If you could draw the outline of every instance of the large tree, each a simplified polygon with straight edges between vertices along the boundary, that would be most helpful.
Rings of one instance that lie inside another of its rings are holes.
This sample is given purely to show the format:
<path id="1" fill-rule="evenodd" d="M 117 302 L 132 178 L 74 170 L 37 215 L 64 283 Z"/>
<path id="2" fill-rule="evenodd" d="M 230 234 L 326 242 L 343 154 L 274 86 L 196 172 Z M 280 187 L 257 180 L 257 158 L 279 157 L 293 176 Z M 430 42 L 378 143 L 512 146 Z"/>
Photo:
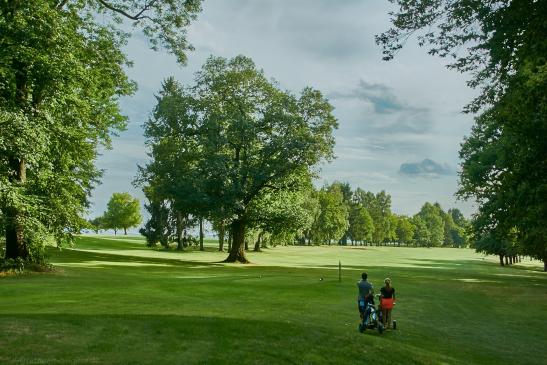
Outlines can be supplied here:
<path id="1" fill-rule="evenodd" d="M 332 131 L 338 125 L 332 114 L 332 107 L 320 92 L 306 87 L 299 96 L 279 89 L 276 83 L 268 80 L 249 58 L 239 56 L 230 60 L 211 56 L 196 75 L 194 85 L 184 88 L 178 86 L 177 118 L 172 120 L 185 128 L 176 127 L 177 133 L 174 137 L 181 143 L 171 155 L 176 157 L 172 161 L 182 161 L 181 170 L 187 176 L 172 187 L 175 192 L 183 190 L 195 197 L 197 203 L 188 205 L 190 212 L 213 219 L 225 218 L 230 221 L 232 243 L 227 262 L 247 262 L 244 250 L 245 231 L 251 224 L 251 206 L 268 193 L 272 194 L 297 190 L 308 181 L 318 163 L 332 158 L 334 141 Z M 171 139 L 165 134 L 166 144 Z M 178 173 L 176 167 L 172 173 Z"/>
<path id="2" fill-rule="evenodd" d="M 121 19 L 130 19 L 134 27 L 142 29 L 153 47 L 163 46 L 176 55 L 179 61 L 185 62 L 185 51 L 190 48 L 185 39 L 185 28 L 200 8 L 200 0 L 180 1 L 35 0 L 29 1 L 0 1 L 0 113 L 0 208 L 6 242 L 6 258 L 36 258 L 34 253 L 45 240 L 44 236 L 54 234 L 58 242 L 70 237 L 70 232 L 77 232 L 85 222 L 81 217 L 88 205 L 88 195 L 101 174 L 94 166 L 98 145 L 109 145 L 111 132 L 124 129 L 126 119 L 120 112 L 118 103 L 119 97 L 132 94 L 136 86 L 126 77 L 125 68 L 130 64 L 121 50 L 127 38 L 118 25 Z"/>
<path id="3" fill-rule="evenodd" d="M 521 244 L 521 253 L 543 260 L 545 270 L 547 270 L 547 184 L 547 106 L 547 76 L 527 80 L 525 85 L 513 85 L 499 103 L 481 115 L 463 145 L 460 154 L 463 160 L 462 166 L 460 196 L 475 198 L 480 204 L 472 225 L 476 241 L 480 241 L 487 237 L 489 241 L 494 240 L 501 242 L 513 241 L 514 235 Z"/>
<path id="4" fill-rule="evenodd" d="M 487 242 L 490 248 L 492 242 L 511 242 L 516 237 L 521 251 L 543 260 L 547 271 L 547 247 L 545 238 L 547 223 L 547 141 L 545 137 L 547 128 L 546 108 L 547 70 L 546 54 L 547 50 L 547 2 L 534 0 L 491 0 L 487 1 L 447 0 L 435 1 L 391 0 L 400 7 L 392 15 L 393 28 L 377 37 L 377 42 L 383 46 L 386 60 L 392 58 L 412 34 L 418 34 L 419 44 L 429 48 L 429 53 L 443 57 L 452 57 L 455 61 L 448 67 L 471 73 L 470 86 L 481 88 L 481 94 L 467 106 L 467 111 L 480 112 L 471 134 L 462 145 L 460 156 L 463 160 L 459 196 L 475 199 L 480 207 L 474 218 L 473 229 L 476 243 Z"/>

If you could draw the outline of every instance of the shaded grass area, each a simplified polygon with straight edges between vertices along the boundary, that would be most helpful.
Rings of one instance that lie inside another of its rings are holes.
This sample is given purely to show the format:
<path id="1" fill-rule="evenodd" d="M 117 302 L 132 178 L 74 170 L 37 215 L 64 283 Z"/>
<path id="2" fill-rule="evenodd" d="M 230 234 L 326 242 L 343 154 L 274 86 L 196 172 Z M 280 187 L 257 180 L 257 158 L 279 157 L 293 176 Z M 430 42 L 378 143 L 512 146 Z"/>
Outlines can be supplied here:
<path id="1" fill-rule="evenodd" d="M 74 249 L 51 250 L 51 259 L 58 269 L 55 273 L 0 278 L 0 364 L 35 363 L 131 364 L 186 363 L 220 363 L 269 364 L 273 363 L 346 364 L 373 362 L 377 364 L 543 364 L 547 354 L 544 344 L 547 340 L 547 276 L 541 272 L 539 263 L 527 262 L 517 267 L 503 268 L 496 266 L 495 259 L 485 259 L 469 250 L 396 248 L 280 247 L 250 254 L 253 265 L 234 265 L 218 264 L 227 253 L 156 251 L 145 248 L 143 241 L 135 238 L 80 237 Z M 377 288 L 385 276 L 392 276 L 399 298 L 393 316 L 398 322 L 399 329 L 379 335 L 376 331 L 361 334 L 357 331 L 356 282 L 363 269 Z M 342 282 L 338 283 L 338 260 L 343 262 Z"/>

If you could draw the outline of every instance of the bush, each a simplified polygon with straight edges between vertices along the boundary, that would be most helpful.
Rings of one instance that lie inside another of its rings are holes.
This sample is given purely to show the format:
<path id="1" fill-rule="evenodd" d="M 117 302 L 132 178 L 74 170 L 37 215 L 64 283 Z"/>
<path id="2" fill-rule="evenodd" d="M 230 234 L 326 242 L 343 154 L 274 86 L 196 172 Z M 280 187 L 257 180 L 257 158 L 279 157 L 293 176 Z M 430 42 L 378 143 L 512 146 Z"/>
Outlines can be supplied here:
<path id="1" fill-rule="evenodd" d="M 25 262 L 26 261 L 21 258 L 18 258 L 14 259 L 0 259 L 0 271 L 7 272 L 21 273 L 24 271 L 25 267 Z"/>

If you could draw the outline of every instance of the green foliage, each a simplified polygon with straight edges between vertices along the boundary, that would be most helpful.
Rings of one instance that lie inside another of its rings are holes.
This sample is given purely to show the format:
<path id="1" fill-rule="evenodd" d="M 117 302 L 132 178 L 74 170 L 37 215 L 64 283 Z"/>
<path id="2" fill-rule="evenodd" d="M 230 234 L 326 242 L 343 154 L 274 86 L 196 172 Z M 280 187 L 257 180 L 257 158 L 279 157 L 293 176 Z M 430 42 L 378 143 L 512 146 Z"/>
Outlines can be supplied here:
<path id="1" fill-rule="evenodd" d="M 412 242 L 416 228 L 412 222 L 408 217 L 403 216 L 399 216 L 397 220 L 396 235 L 397 233 L 398 242 L 408 244 L 412 243 Z"/>
<path id="2" fill-rule="evenodd" d="M 144 205 L 150 217 L 149 220 L 145 223 L 144 227 L 139 230 L 139 233 L 146 237 L 148 247 L 149 246 L 156 246 L 159 242 L 162 246 L 167 247 L 172 235 L 172 220 L 170 208 L 165 200 L 158 199 L 151 188 L 144 189 L 144 191 L 149 203 Z"/>
<path id="3" fill-rule="evenodd" d="M 354 201 L 363 206 L 369 213 L 373 221 L 374 229 L 372 241 L 378 245 L 389 239 L 391 227 L 391 196 L 384 191 L 383 190 L 375 195 L 371 192 L 364 191 L 361 188 L 357 188 L 354 194 Z"/>
<path id="4" fill-rule="evenodd" d="M 277 242 L 282 241 L 285 243 L 294 243 L 297 235 L 302 235 L 304 231 L 309 230 L 314 222 L 314 218 L 306 208 L 305 205 L 310 194 L 309 190 L 303 188 L 301 191 L 283 191 L 276 193 L 266 192 L 252 202 L 249 208 L 249 225 L 260 229 L 271 234 L 272 236 L 271 240 Z"/>
<path id="5" fill-rule="evenodd" d="M 437 1 L 425 0 L 389 0 L 399 7 L 392 14 L 392 28 L 376 37 L 376 42 L 383 47 L 384 59 L 392 59 L 412 34 L 416 34 L 419 46 L 427 46 L 429 54 L 450 58 L 454 60 L 449 68 L 472 74 L 472 79 L 467 83 L 474 88 L 480 88 L 482 92 L 467 108 L 475 112 L 483 107 L 494 104 L 501 99 L 514 74 L 527 65 L 530 57 L 542 59 L 541 66 L 545 71 L 546 37 L 547 33 L 545 19 L 547 8 L 545 1 L 527 0 L 518 1 L 504 0 L 477 1 L 461 0 L 441 0 Z"/>
<path id="6" fill-rule="evenodd" d="M 425 225 L 426 228 L 429 234 L 425 236 L 422 236 L 422 243 L 428 247 L 441 246 L 444 240 L 444 223 L 440 212 L 438 207 L 429 203 L 425 203 L 422 207 L 420 211 L 417 215 Z"/>
<path id="7" fill-rule="evenodd" d="M 113 229 L 116 231 L 119 229 L 124 229 L 126 235 L 127 233 L 127 229 L 138 225 L 142 222 L 142 217 L 140 211 L 140 204 L 138 199 L 134 198 L 128 193 L 113 193 L 107 205 L 107 209 L 103 215 L 102 220 L 102 226 L 106 229 Z"/>
<path id="8" fill-rule="evenodd" d="M 229 60 L 211 56 L 197 74 L 193 86 L 184 88 L 171 78 L 165 82 L 160 93 L 154 115 L 145 126 L 147 143 L 151 149 L 152 162 L 142 169 L 137 180 L 141 184 L 152 187 L 160 199 L 172 201 L 175 210 L 210 219 L 230 220 L 236 249 L 240 247 L 246 226 L 268 225 L 259 216 L 259 210 L 251 208 L 262 199 L 271 199 L 286 193 L 296 192 L 309 182 L 317 163 L 333 158 L 334 138 L 331 131 L 338 126 L 332 114 L 332 107 L 320 92 L 306 87 L 299 96 L 280 90 L 275 83 L 268 80 L 249 58 L 239 56 Z M 243 251 L 233 251 L 230 260 L 245 261 Z M 271 221 L 280 220 L 278 209 L 274 216 Z M 276 206 L 288 208 L 287 203 Z"/>
<path id="9" fill-rule="evenodd" d="M 344 203 L 346 206 L 348 211 L 351 211 L 351 208 L 353 196 L 353 192 L 349 183 L 348 182 L 344 182 L 334 181 L 328 189 L 339 189 L 342 194 Z M 347 241 L 350 237 L 351 222 L 347 229 L 344 233 L 340 240 L 340 244 L 346 245 Z"/>
<path id="10" fill-rule="evenodd" d="M 431 241 L 431 234 L 425 222 L 419 215 L 414 215 L 411 220 L 412 223 L 415 228 L 413 238 L 413 242 L 415 246 L 421 246 L 430 247 L 432 246 Z"/>
<path id="11" fill-rule="evenodd" d="M 370 242 L 372 239 L 372 234 L 374 230 L 373 220 L 367 210 L 361 205 L 357 204 L 352 204 L 349 213 L 349 237 L 352 241 L 361 241 Z"/>
<path id="12" fill-rule="evenodd" d="M 344 197 L 342 191 L 339 187 L 335 186 L 334 187 L 321 189 L 318 193 L 318 198 L 320 210 L 319 214 L 312 227 L 312 239 L 314 243 L 326 243 L 330 244 L 334 241 L 340 240 L 349 226 L 348 217 L 349 215 L 348 208 L 344 201 Z"/>
<path id="13" fill-rule="evenodd" d="M 463 143 L 460 155 L 463 160 L 459 195 L 468 198 L 474 197 L 480 204 L 479 209 L 474 219 L 473 230 L 475 238 L 478 242 L 482 237 L 491 235 L 500 240 L 510 240 L 513 232 L 516 228 L 518 241 L 521 242 L 521 252 L 547 261 L 547 248 L 544 237 L 547 233 L 547 142 L 544 137 L 547 133 L 547 98 L 545 92 L 547 85 L 547 76 L 540 74 L 539 68 L 536 73 L 528 74 L 523 70 L 521 74 L 515 75 L 515 80 L 500 102 L 478 117 L 470 135 Z"/>
<path id="14" fill-rule="evenodd" d="M 31 1 L 1 1 L 0 6 L 0 209 L 3 218 L 0 228 L 6 236 L 6 255 L 13 257 L 25 257 L 39 253 L 45 239 L 50 240 L 53 236 L 58 244 L 69 241 L 86 223 L 82 218 L 89 204 L 88 196 L 102 174 L 94 166 L 99 145 L 109 147 L 111 134 L 124 129 L 126 118 L 120 114 L 118 102 L 120 97 L 133 94 L 136 85 L 128 79 L 125 70 L 131 64 L 121 50 L 126 43 L 127 35 L 118 29 L 118 23 L 126 17 L 135 20 L 133 26 L 144 30 L 154 46 L 161 44 L 174 53 L 180 61 L 184 61 L 184 50 L 189 48 L 185 41 L 184 29 L 199 10 L 200 1 L 154 1 L 144 6 L 141 1 L 86 1 L 82 0 L 60 1 L 35 0 Z M 114 19 L 99 14 L 114 14 Z"/>
<path id="15" fill-rule="evenodd" d="M 103 217 L 96 217 L 88 221 L 88 226 L 85 228 L 88 228 L 95 232 L 97 234 L 99 233 L 101 229 L 104 229 L 104 226 Z"/>
<path id="16" fill-rule="evenodd" d="M 547 122 L 546 116 L 547 64 L 546 60 L 547 48 L 547 2 L 531 0 L 515 1 L 506 0 L 492 1 L 429 1 L 393 0 L 400 7 L 392 16 L 393 28 L 376 37 L 377 42 L 382 45 L 387 59 L 391 59 L 412 33 L 423 31 L 418 37 L 420 45 L 427 45 L 431 54 L 454 58 L 455 62 L 449 66 L 463 72 L 471 72 L 472 78 L 468 84 L 482 89 L 480 95 L 467 106 L 467 111 L 480 112 L 470 136 L 462 144 L 460 156 L 463 161 L 459 194 L 463 198 L 476 200 L 480 205 L 472 226 L 473 237 L 478 247 L 492 247 L 513 241 L 515 234 L 520 252 L 542 259 L 547 272 L 547 246 L 545 242 L 547 228 Z"/>

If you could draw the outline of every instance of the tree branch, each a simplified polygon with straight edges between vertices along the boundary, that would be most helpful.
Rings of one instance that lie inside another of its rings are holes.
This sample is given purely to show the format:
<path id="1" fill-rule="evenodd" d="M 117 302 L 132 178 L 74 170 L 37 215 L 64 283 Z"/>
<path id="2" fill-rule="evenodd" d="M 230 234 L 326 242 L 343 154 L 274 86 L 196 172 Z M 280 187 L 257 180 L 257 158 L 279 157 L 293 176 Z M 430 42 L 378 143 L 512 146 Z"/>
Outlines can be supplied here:
<path id="1" fill-rule="evenodd" d="M 55 7 L 59 10 L 61 10 L 64 6 L 65 5 L 67 4 L 69 0 L 64 0 L 60 1 L 58 5 Z"/>
<path id="2" fill-rule="evenodd" d="M 112 11 L 122 15 L 127 18 L 135 21 L 147 18 L 148 19 L 152 19 L 146 15 L 142 15 L 147 11 L 151 8 L 151 7 L 156 1 L 157 0 L 152 0 L 141 9 L 142 10 L 137 13 L 138 14 L 132 15 L 121 9 L 117 8 L 111 4 L 104 0 L 98 0 L 100 4 L 101 4 L 106 8 Z M 64 0 L 62 1 L 66 1 L 68 0 Z"/>

